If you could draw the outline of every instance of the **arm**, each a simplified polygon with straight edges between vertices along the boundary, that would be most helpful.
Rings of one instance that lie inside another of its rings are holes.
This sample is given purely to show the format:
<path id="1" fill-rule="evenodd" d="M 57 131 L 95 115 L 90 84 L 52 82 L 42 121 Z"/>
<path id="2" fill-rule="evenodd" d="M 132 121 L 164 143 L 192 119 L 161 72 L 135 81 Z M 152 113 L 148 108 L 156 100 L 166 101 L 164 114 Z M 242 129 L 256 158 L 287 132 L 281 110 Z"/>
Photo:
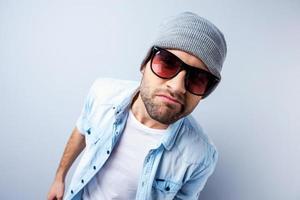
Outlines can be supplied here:
<path id="1" fill-rule="evenodd" d="M 49 200 L 53 200 L 57 199 L 60 200 L 63 198 L 65 186 L 65 178 L 68 171 L 75 160 L 81 152 L 85 147 L 85 136 L 81 134 L 77 128 L 75 127 L 68 141 L 66 146 L 62 157 L 58 168 L 56 173 L 54 181 L 49 191 L 47 199 Z"/>

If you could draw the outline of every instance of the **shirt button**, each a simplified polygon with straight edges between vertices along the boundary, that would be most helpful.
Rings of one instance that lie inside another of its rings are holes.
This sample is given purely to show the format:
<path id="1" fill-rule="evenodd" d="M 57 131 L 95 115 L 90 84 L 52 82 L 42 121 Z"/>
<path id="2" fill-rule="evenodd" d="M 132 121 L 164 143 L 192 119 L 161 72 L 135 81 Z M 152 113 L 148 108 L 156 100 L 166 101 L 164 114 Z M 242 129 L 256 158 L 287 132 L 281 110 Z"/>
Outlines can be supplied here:
<path id="1" fill-rule="evenodd" d="M 84 183 L 84 180 L 82 178 L 81 183 Z"/>
<path id="2" fill-rule="evenodd" d="M 112 108 L 115 109 L 115 107 Z"/>
<path id="3" fill-rule="evenodd" d="M 96 166 L 93 166 L 93 169 L 96 170 Z"/>
<path id="4" fill-rule="evenodd" d="M 92 134 L 91 133 L 90 129 L 87 130 L 88 135 Z"/>
<path id="5" fill-rule="evenodd" d="M 120 133 L 117 131 L 116 134 L 117 135 Z"/>
<path id="6" fill-rule="evenodd" d="M 71 190 L 71 194 L 75 193 L 73 192 L 75 191 Z"/>
<path id="7" fill-rule="evenodd" d="M 109 154 L 110 152 L 108 149 L 106 153 Z"/>
<path id="8" fill-rule="evenodd" d="M 167 191 L 171 190 L 170 189 L 170 187 L 168 186 L 164 189 Z"/>

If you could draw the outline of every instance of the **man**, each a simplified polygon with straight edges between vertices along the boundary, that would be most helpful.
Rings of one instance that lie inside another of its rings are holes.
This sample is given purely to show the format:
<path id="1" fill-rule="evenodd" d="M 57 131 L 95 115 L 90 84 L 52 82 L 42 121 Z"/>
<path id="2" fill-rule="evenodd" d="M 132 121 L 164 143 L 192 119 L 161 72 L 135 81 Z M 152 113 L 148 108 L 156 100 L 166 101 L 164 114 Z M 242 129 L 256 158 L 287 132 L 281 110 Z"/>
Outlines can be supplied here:
<path id="1" fill-rule="evenodd" d="M 75 128 L 68 142 L 56 174 L 55 180 L 48 195 L 48 199 L 67 199 L 127 199 L 147 200 L 152 199 L 158 200 L 175 199 L 197 199 L 209 176 L 213 173 L 217 160 L 217 152 L 214 146 L 203 132 L 201 128 L 190 114 L 201 100 L 206 97 L 215 89 L 221 78 L 220 73 L 227 51 L 225 39 L 219 29 L 210 22 L 191 12 L 185 12 L 169 19 L 161 26 L 160 33 L 150 49 L 141 66 L 142 78 L 140 83 L 128 81 L 109 79 L 98 79 L 92 86 L 85 101 L 83 109 Z M 78 167 L 75 172 L 68 191 L 64 194 L 64 182 L 66 174 L 74 160 L 83 149 L 85 149 Z"/>

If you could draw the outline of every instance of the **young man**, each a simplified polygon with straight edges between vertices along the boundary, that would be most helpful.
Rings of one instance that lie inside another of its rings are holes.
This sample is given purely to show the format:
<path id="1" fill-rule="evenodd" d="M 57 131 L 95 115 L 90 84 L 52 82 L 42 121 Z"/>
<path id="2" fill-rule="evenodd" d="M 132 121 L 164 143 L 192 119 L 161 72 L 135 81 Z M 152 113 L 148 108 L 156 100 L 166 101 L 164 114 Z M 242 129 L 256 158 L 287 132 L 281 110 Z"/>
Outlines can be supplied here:
<path id="1" fill-rule="evenodd" d="M 193 13 L 185 12 L 169 19 L 162 26 L 159 34 L 141 65 L 142 79 L 140 83 L 128 81 L 109 79 L 99 79 L 93 84 L 85 101 L 84 107 L 66 147 L 56 174 L 55 180 L 48 194 L 48 199 L 67 199 L 83 199 L 87 200 L 102 199 L 146 200 L 153 199 L 157 200 L 176 199 L 197 199 L 209 176 L 213 173 L 217 160 L 217 151 L 197 123 L 190 114 L 201 100 L 206 97 L 215 89 L 221 78 L 220 73 L 227 51 L 225 39 L 219 29 L 210 22 Z M 64 182 L 66 174 L 74 160 L 83 149 L 85 150 L 66 194 L 64 194 Z"/>

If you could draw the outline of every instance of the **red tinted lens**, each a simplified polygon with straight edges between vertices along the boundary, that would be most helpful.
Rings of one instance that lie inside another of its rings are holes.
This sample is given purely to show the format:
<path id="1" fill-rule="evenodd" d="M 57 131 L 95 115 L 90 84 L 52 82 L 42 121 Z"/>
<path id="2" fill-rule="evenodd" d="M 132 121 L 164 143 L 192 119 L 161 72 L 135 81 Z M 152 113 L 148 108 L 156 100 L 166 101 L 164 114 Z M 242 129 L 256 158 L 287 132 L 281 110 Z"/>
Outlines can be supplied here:
<path id="1" fill-rule="evenodd" d="M 194 94 L 201 95 L 203 95 L 205 92 L 209 82 L 209 78 L 207 74 L 203 72 L 194 70 L 193 70 L 191 71 L 190 71 L 186 84 L 187 90 Z"/>
<path id="2" fill-rule="evenodd" d="M 181 64 L 175 56 L 174 56 L 170 53 L 166 51 L 158 51 L 154 56 L 152 60 L 152 69 L 155 74 L 162 78 L 171 78 L 175 76 L 180 70 L 180 66 Z"/>

